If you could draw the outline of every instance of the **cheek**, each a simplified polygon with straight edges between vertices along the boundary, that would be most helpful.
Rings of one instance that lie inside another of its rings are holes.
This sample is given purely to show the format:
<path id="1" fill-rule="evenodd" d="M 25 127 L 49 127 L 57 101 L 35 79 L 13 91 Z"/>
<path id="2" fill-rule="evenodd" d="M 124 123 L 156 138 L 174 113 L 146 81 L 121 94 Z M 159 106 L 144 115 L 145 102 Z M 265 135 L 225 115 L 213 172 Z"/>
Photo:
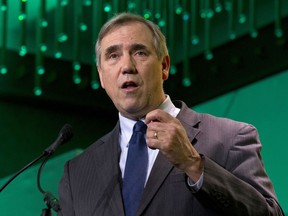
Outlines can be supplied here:
<path id="1" fill-rule="evenodd" d="M 112 70 L 112 69 L 104 67 L 105 68 L 102 68 L 99 72 L 99 76 L 101 84 L 104 89 L 104 87 L 106 88 L 110 85 L 112 84 L 110 83 L 116 83 L 114 82 L 113 82 L 115 78 L 114 76 L 113 78 L 113 74 L 115 74 L 111 72 Z"/>
<path id="2" fill-rule="evenodd" d="M 101 84 L 102 82 L 102 87 L 106 89 L 106 90 L 111 89 L 111 84 L 114 83 L 110 81 L 113 79 L 110 78 L 108 74 L 104 74 L 106 75 L 102 75 L 102 79 Z"/>

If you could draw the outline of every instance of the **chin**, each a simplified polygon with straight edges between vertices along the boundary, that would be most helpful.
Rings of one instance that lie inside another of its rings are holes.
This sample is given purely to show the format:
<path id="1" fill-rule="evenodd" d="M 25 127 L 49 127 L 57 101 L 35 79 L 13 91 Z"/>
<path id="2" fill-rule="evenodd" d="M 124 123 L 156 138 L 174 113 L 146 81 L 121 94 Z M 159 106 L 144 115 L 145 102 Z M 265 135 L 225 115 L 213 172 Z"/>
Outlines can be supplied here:
<path id="1" fill-rule="evenodd" d="M 134 105 L 124 107 L 126 108 L 121 110 L 123 110 L 122 113 L 125 113 L 125 116 L 129 116 L 129 118 L 138 119 L 145 115 L 145 112 L 143 108 L 144 107 L 138 106 L 134 104 Z"/>

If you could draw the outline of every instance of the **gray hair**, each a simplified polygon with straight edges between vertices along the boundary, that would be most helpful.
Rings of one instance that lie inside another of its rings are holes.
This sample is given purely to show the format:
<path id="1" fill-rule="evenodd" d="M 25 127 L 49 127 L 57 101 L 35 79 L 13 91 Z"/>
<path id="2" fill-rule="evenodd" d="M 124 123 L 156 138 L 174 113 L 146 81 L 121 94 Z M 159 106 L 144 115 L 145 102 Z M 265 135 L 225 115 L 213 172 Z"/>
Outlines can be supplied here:
<path id="1" fill-rule="evenodd" d="M 165 37 L 158 26 L 152 22 L 139 15 L 128 13 L 121 13 L 117 15 L 116 15 L 105 24 L 104 24 L 99 33 L 98 36 L 95 49 L 96 55 L 96 60 L 97 66 L 100 66 L 101 50 L 101 42 L 104 37 L 113 29 L 124 24 L 134 22 L 140 22 L 144 24 L 151 30 L 153 41 L 153 45 L 156 51 L 156 52 L 158 59 L 162 59 L 165 55 L 168 55 L 168 51 L 166 43 L 166 39 Z"/>

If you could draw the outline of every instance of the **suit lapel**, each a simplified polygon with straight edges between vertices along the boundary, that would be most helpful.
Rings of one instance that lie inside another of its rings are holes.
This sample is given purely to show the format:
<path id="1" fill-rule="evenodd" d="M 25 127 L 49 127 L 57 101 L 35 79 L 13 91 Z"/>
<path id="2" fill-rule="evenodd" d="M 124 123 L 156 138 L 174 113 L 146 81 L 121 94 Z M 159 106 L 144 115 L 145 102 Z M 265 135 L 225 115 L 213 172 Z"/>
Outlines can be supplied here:
<path id="1" fill-rule="evenodd" d="M 119 145 L 119 122 L 111 133 L 102 138 L 103 143 L 98 147 L 97 154 L 94 158 L 95 158 L 95 167 L 99 167 L 99 163 L 104 163 L 101 166 L 102 172 L 99 178 L 95 181 L 98 185 L 102 185 L 101 191 L 102 196 L 98 200 L 96 204 L 95 209 L 102 205 L 102 215 L 124 215 L 123 205 L 121 191 L 121 172 L 119 168 L 119 156 L 120 152 Z"/>
<path id="2" fill-rule="evenodd" d="M 144 190 L 143 195 L 138 211 L 139 215 L 143 212 L 163 183 L 167 177 L 175 167 L 166 159 L 164 155 L 159 152 L 150 174 L 148 181 Z M 180 102 L 181 109 L 177 117 L 179 119 L 186 131 L 191 143 L 194 145 L 197 141 L 196 137 L 199 133 L 198 124 L 200 121 L 196 113 L 189 108 L 182 102 Z"/>
<path id="3" fill-rule="evenodd" d="M 143 193 L 142 199 L 138 210 L 139 213 L 143 211 L 149 203 L 154 196 L 155 194 L 161 186 L 163 182 L 167 177 L 170 172 L 172 171 L 173 167 L 171 163 L 167 161 L 167 160 L 159 151 L 159 153 L 154 164 L 149 177 Z"/>

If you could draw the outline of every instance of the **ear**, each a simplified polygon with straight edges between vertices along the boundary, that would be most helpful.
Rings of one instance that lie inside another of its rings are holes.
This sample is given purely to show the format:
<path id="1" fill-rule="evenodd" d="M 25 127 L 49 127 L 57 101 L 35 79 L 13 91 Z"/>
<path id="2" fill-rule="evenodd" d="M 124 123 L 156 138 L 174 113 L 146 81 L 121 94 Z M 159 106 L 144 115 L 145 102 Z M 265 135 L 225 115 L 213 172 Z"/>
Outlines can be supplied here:
<path id="1" fill-rule="evenodd" d="M 98 64 L 97 67 L 97 68 L 100 81 L 101 85 L 101 86 L 104 90 L 105 88 L 103 80 L 102 73 L 103 73 L 101 68 Z"/>
<path id="2" fill-rule="evenodd" d="M 170 57 L 167 55 L 163 57 L 162 62 L 162 78 L 163 80 L 167 80 L 169 76 L 170 62 Z"/>

